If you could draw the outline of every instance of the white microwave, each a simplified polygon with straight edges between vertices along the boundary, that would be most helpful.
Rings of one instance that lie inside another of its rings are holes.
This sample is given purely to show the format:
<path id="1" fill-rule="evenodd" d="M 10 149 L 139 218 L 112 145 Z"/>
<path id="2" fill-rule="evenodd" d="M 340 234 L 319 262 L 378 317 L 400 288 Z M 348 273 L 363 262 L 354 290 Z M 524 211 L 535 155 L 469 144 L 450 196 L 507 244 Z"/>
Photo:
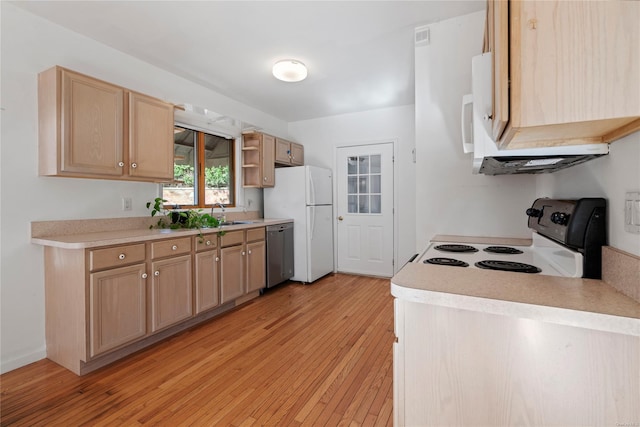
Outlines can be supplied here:
<path id="1" fill-rule="evenodd" d="M 542 147 L 522 149 L 499 149 L 491 136 L 492 131 L 493 91 L 493 76 L 492 71 L 493 63 L 492 52 L 472 57 L 472 94 L 463 96 L 462 107 L 462 144 L 464 153 L 473 153 L 473 173 L 478 173 L 490 175 L 513 174 L 528 174 L 549 173 L 575 165 L 609 153 L 609 144 L 594 144 Z"/>

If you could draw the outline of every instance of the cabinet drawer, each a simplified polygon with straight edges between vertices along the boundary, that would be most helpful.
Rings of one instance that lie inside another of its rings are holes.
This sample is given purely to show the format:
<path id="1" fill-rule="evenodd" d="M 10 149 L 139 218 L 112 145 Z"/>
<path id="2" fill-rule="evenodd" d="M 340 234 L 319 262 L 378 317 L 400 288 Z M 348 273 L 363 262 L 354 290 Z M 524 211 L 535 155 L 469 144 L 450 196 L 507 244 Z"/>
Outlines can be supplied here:
<path id="1" fill-rule="evenodd" d="M 207 234 L 202 237 L 196 236 L 194 239 L 196 250 L 198 252 L 206 250 L 215 249 L 217 246 L 217 234 Z"/>
<path id="2" fill-rule="evenodd" d="M 185 238 L 174 239 L 151 243 L 151 255 L 153 259 L 182 254 L 190 252 L 191 248 L 191 237 L 183 237 Z"/>
<path id="3" fill-rule="evenodd" d="M 145 244 L 137 244 L 133 245 L 121 246 L 102 249 L 96 249 L 89 252 L 90 271 L 121 266 L 137 262 L 143 262 L 145 259 Z"/>
<path id="4" fill-rule="evenodd" d="M 247 242 L 263 240 L 265 240 L 265 229 L 266 228 L 262 227 L 260 228 L 248 229 L 247 232 Z"/>
<path id="5" fill-rule="evenodd" d="M 244 231 L 232 231 L 227 233 L 221 237 L 220 241 L 221 247 L 231 246 L 235 245 L 242 244 L 244 240 Z"/>

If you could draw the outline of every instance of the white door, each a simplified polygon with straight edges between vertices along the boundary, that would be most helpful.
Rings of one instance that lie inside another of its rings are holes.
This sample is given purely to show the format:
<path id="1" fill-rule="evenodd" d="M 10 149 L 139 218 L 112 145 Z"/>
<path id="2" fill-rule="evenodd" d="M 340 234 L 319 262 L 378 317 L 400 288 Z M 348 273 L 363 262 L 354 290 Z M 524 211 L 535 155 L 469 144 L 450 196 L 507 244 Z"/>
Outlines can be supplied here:
<path id="1" fill-rule="evenodd" d="M 390 277 L 393 275 L 394 240 L 393 235 L 394 222 L 393 215 L 393 143 L 338 148 L 336 161 L 337 211 L 337 270 L 341 272 Z"/>

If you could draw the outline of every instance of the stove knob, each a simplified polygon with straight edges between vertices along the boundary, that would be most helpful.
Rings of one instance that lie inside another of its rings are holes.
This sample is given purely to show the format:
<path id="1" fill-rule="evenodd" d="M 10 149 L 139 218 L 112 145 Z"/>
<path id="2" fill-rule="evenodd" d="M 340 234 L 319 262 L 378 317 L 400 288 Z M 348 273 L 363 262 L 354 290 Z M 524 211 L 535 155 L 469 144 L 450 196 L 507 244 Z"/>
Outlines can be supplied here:
<path id="1" fill-rule="evenodd" d="M 568 214 L 561 212 L 555 212 L 551 214 L 550 218 L 551 222 L 552 222 L 559 225 L 567 225 L 568 223 L 569 218 L 569 214 Z"/>
<path id="2" fill-rule="evenodd" d="M 533 218 L 541 217 L 542 215 L 542 211 L 538 209 L 532 208 L 530 208 L 526 210 L 526 214 L 530 217 L 535 217 Z"/>

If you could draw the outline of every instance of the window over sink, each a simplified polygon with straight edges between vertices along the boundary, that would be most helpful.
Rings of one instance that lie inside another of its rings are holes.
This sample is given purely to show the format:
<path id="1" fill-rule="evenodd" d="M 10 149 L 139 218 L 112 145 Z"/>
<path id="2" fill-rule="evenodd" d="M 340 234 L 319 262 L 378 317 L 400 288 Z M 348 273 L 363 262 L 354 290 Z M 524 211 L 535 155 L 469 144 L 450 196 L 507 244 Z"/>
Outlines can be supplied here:
<path id="1" fill-rule="evenodd" d="M 174 127 L 174 182 L 163 184 L 163 196 L 167 205 L 184 207 L 188 208 L 209 207 L 217 203 L 227 206 L 235 206 L 235 195 L 234 140 L 209 133 L 189 128 L 183 125 Z"/>

